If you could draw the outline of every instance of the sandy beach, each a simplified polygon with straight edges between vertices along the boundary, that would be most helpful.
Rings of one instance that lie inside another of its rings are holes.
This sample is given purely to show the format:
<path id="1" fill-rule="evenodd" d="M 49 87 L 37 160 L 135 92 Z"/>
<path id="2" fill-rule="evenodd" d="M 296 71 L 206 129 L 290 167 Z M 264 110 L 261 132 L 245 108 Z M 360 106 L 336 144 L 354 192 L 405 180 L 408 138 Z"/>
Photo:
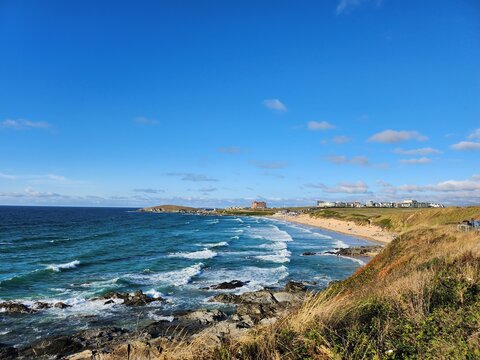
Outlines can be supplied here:
<path id="1" fill-rule="evenodd" d="M 344 221 L 336 219 L 320 218 L 314 218 L 304 214 L 299 216 L 277 215 L 272 216 L 275 218 L 297 223 L 308 225 L 321 228 L 362 238 L 381 243 L 386 244 L 392 241 L 395 235 L 384 230 L 378 226 L 372 225 L 365 226 L 356 224 L 353 222 Z"/>

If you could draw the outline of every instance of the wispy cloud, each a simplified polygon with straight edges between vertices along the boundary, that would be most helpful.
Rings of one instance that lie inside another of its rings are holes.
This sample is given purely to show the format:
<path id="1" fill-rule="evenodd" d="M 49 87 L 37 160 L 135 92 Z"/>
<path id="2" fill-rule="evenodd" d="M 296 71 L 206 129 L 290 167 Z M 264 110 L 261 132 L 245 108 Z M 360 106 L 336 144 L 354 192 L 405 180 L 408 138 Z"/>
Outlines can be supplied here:
<path id="1" fill-rule="evenodd" d="M 288 110 L 285 104 L 283 103 L 278 99 L 267 99 L 263 101 L 263 105 L 268 108 L 274 110 L 281 112 L 285 112 L 288 111 Z"/>
<path id="2" fill-rule="evenodd" d="M 307 124 L 307 128 L 312 131 L 323 131 L 331 129 L 333 129 L 335 126 L 327 121 L 309 121 Z"/>
<path id="3" fill-rule="evenodd" d="M 266 171 L 262 173 L 263 176 L 267 176 L 272 177 L 279 179 L 284 179 L 285 177 L 286 176 L 270 171 Z"/>
<path id="4" fill-rule="evenodd" d="M 466 141 L 459 141 L 461 142 L 451 145 L 451 148 L 455 150 L 462 151 L 480 150 L 480 142 Z"/>
<path id="5" fill-rule="evenodd" d="M 333 143 L 338 144 L 344 144 L 350 141 L 351 140 L 350 137 L 346 136 L 337 136 L 332 139 L 332 141 Z"/>
<path id="6" fill-rule="evenodd" d="M 33 183 L 49 182 L 62 183 L 73 183 L 74 181 L 64 176 L 56 174 L 51 173 L 47 174 L 14 174 L 0 173 L 0 179 L 15 180 L 24 180 Z"/>
<path id="7" fill-rule="evenodd" d="M 231 146 L 233 147 L 221 147 L 217 149 L 219 152 L 227 154 L 237 154 L 243 151 L 242 150 L 240 147 Z"/>
<path id="8" fill-rule="evenodd" d="M 217 179 L 208 177 L 208 176 L 203 174 L 185 173 L 168 173 L 165 175 L 170 176 L 179 177 L 182 181 L 203 182 L 216 182 L 219 180 Z"/>
<path id="9" fill-rule="evenodd" d="M 346 156 L 340 155 L 334 155 L 326 157 L 326 160 L 331 163 L 338 164 L 350 164 L 362 166 L 369 166 L 370 162 L 368 158 L 364 156 L 357 156 L 350 158 Z"/>
<path id="10" fill-rule="evenodd" d="M 137 189 L 133 189 L 134 192 L 136 192 L 148 194 L 153 194 L 164 193 L 165 191 L 161 189 L 145 188 L 141 188 Z"/>
<path id="11" fill-rule="evenodd" d="M 364 4 L 368 3 L 376 5 L 377 7 L 381 6 L 381 5 L 383 1 L 381 0 L 340 0 L 337 5 L 336 10 L 337 14 L 341 14 L 352 10 L 356 8 L 362 4 Z"/>
<path id="12" fill-rule="evenodd" d="M 413 192 L 421 192 L 425 191 L 440 192 L 447 192 L 470 191 L 480 191 L 480 176 L 474 175 L 468 179 L 462 180 L 449 180 L 429 185 L 406 185 L 398 186 L 397 189 L 402 191 Z"/>
<path id="13" fill-rule="evenodd" d="M 400 163 L 407 164 L 426 164 L 431 163 L 432 160 L 429 158 L 425 157 L 420 157 L 422 158 L 401 159 L 399 161 Z"/>
<path id="14" fill-rule="evenodd" d="M 159 124 L 158 120 L 148 118 L 141 116 L 137 117 L 136 117 L 133 119 L 134 123 L 138 124 L 143 125 L 155 126 Z"/>
<path id="15" fill-rule="evenodd" d="M 475 130 L 470 134 L 469 134 L 467 138 L 472 140 L 473 139 L 480 139 L 480 128 L 478 128 Z"/>
<path id="16" fill-rule="evenodd" d="M 424 147 L 426 148 L 422 148 L 406 150 L 401 148 L 398 148 L 393 151 L 394 153 L 403 155 L 412 156 L 421 156 L 437 154 L 441 154 L 443 152 L 439 150 L 429 147 Z"/>
<path id="17" fill-rule="evenodd" d="M 322 183 L 313 183 L 303 185 L 309 188 L 321 189 L 325 193 L 333 193 L 356 194 L 364 194 L 369 193 L 369 189 L 367 184 L 361 180 L 357 182 L 341 182 L 336 185 L 331 187 L 326 185 Z"/>
<path id="18" fill-rule="evenodd" d="M 0 122 L 0 128 L 9 129 L 19 130 L 38 129 L 47 129 L 51 127 L 51 126 L 48 122 L 42 121 L 36 121 L 38 122 L 22 119 L 17 119 L 15 120 L 11 119 L 7 119 L 5 120 Z"/>
<path id="19" fill-rule="evenodd" d="M 254 160 L 250 162 L 255 166 L 262 169 L 279 169 L 284 168 L 288 165 L 286 163 L 282 162 L 266 162 L 256 161 Z"/>
<path id="20" fill-rule="evenodd" d="M 204 193 L 208 193 L 217 191 L 219 189 L 212 187 L 208 187 L 210 188 L 201 188 L 197 190 L 201 192 Z"/>
<path id="21" fill-rule="evenodd" d="M 375 134 L 367 140 L 371 142 L 386 143 L 396 143 L 409 140 L 425 141 L 429 139 L 417 131 L 404 131 L 406 130 L 398 131 L 389 129 Z"/>

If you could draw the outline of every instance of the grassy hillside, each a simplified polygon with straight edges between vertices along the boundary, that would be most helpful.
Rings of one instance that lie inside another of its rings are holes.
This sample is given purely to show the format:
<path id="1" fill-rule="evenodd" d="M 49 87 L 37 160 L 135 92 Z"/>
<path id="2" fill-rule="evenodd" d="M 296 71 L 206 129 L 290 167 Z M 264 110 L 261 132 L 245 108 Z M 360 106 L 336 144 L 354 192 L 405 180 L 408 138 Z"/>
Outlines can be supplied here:
<path id="1" fill-rule="evenodd" d="M 332 218 L 354 222 L 358 224 L 374 224 L 396 232 L 401 232 L 418 227 L 433 227 L 456 224 L 464 220 L 479 216 L 480 212 L 480 207 L 450 207 L 446 208 L 411 209 L 383 208 L 336 208 L 311 211 L 310 216 L 317 217 Z"/>
<path id="2" fill-rule="evenodd" d="M 209 346 L 199 338 L 191 344 L 180 344 L 173 352 L 165 351 L 164 358 L 241 359 L 455 359 L 480 359 L 480 234 L 457 232 L 452 224 L 467 218 L 480 216 L 480 207 L 463 208 L 431 209 L 411 211 L 386 211 L 382 208 L 380 213 L 360 213 L 369 218 L 390 220 L 393 229 L 404 231 L 366 266 L 346 280 L 333 283 L 324 291 L 311 297 L 303 305 L 272 325 L 257 329 L 241 339 L 227 337 L 222 343 Z M 355 215 L 339 210 L 339 216 L 346 217 Z"/>

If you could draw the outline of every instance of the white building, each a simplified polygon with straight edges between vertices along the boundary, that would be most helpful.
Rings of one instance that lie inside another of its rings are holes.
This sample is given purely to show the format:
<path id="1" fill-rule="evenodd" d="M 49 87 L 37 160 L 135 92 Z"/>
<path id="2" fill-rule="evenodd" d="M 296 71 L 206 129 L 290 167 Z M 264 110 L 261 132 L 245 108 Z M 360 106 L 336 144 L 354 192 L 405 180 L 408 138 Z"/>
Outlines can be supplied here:
<path id="1" fill-rule="evenodd" d="M 317 207 L 324 208 L 331 208 L 336 206 L 336 203 L 331 201 L 317 201 Z"/>

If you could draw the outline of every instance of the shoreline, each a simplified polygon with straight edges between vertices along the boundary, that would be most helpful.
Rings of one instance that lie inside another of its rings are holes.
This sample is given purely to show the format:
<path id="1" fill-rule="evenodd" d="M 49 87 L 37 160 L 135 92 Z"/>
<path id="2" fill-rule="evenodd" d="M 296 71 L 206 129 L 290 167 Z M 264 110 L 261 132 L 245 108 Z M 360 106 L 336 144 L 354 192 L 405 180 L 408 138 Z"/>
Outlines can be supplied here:
<path id="1" fill-rule="evenodd" d="M 365 225 L 359 225 L 352 222 L 329 218 L 313 218 L 306 214 L 296 215 L 298 216 L 278 215 L 272 215 L 271 218 L 284 220 L 289 222 L 312 226 L 315 227 L 364 239 L 380 244 L 385 245 L 391 242 L 395 238 L 395 234 L 388 232 L 377 226 L 373 225 L 363 226 Z"/>

